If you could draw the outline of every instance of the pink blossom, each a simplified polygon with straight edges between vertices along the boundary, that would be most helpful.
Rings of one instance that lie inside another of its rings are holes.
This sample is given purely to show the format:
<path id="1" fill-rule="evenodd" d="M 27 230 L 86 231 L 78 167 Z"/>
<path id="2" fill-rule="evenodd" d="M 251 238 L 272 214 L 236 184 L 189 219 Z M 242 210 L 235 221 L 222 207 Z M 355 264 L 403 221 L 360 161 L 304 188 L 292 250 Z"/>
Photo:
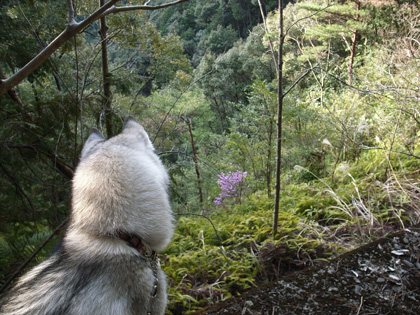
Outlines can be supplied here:
<path id="1" fill-rule="evenodd" d="M 238 170 L 236 171 L 230 171 L 226 174 L 222 172 L 220 175 L 218 175 L 219 178 L 217 182 L 219 185 L 222 191 L 219 196 L 215 198 L 214 203 L 217 205 L 224 205 L 224 199 L 233 199 L 240 202 L 241 197 L 244 191 L 245 179 L 247 175 L 247 172 L 242 172 Z"/>

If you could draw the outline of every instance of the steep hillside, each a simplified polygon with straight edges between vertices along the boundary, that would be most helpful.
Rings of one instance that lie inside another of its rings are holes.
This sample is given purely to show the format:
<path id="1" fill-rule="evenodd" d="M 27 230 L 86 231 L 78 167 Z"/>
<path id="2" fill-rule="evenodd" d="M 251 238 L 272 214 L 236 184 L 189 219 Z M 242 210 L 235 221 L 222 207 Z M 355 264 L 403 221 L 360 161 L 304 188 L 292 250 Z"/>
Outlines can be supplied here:
<path id="1" fill-rule="evenodd" d="M 239 298 L 230 299 L 192 314 L 194 314 L 303 314 L 417 314 L 420 301 L 420 229 L 418 226 L 392 234 L 342 255 L 320 266 L 306 269 L 300 272 L 289 275 L 267 285 L 247 292 Z"/>

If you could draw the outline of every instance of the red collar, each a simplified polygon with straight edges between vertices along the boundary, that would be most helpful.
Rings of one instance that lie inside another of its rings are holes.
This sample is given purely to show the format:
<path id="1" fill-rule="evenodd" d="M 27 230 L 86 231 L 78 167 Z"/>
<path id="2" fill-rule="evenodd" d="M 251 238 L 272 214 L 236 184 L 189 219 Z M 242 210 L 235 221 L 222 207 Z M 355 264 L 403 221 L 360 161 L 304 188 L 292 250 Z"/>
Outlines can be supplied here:
<path id="1" fill-rule="evenodd" d="M 118 231 L 116 235 L 119 239 L 126 241 L 128 243 L 138 251 L 141 253 L 144 253 L 146 257 L 150 257 L 154 259 L 156 256 L 156 252 L 150 249 L 150 247 L 143 242 L 141 238 L 134 234 L 130 234 L 122 231 Z"/>

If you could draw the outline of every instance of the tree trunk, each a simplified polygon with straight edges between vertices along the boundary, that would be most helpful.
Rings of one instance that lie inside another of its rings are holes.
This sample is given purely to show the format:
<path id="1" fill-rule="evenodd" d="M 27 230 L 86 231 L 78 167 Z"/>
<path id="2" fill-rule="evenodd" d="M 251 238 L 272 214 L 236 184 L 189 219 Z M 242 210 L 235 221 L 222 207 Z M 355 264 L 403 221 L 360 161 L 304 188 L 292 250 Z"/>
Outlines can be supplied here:
<path id="1" fill-rule="evenodd" d="M 100 20 L 100 29 L 99 33 L 101 38 L 102 66 L 103 86 L 103 110 L 107 134 L 109 138 L 113 136 L 112 111 L 111 106 L 112 98 L 110 85 L 109 72 L 108 58 L 107 43 L 107 31 L 106 18 L 104 15 Z M 105 0 L 100 0 L 100 8 L 105 4 Z"/>
<path id="2" fill-rule="evenodd" d="M 202 207 L 203 201 L 203 196 L 201 184 L 201 179 L 198 162 L 198 156 L 195 147 L 194 137 L 193 137 L 191 120 L 186 117 L 182 119 L 187 123 L 185 124 L 187 124 L 190 137 L 191 147 L 192 147 L 193 161 L 195 166 L 195 170 L 197 178 L 197 182 L 198 192 L 200 204 Z"/>
<path id="3" fill-rule="evenodd" d="M 273 119 L 274 118 L 270 117 L 269 131 L 268 144 L 267 158 L 266 173 L 266 175 L 267 196 L 271 199 L 271 186 L 272 166 L 271 162 L 272 154 L 272 139 L 274 132 Z"/>
<path id="4" fill-rule="evenodd" d="M 273 238 L 277 232 L 279 209 L 281 179 L 280 181 L 281 173 L 281 160 L 282 138 L 282 115 L 284 94 L 283 93 L 283 81 L 282 77 L 283 63 L 283 50 L 284 36 L 283 13 L 283 0 L 279 0 L 278 4 L 279 16 L 279 32 L 278 55 L 278 66 L 277 70 L 278 84 L 278 95 L 277 118 L 277 146 L 276 169 L 276 178 L 275 195 L 275 199 L 273 219 Z"/>
<path id="5" fill-rule="evenodd" d="M 353 31 L 352 44 L 350 54 L 350 60 L 348 68 L 348 73 L 349 79 L 348 84 L 351 85 L 352 81 L 352 74 L 356 47 L 357 33 L 358 31 L 356 27 Z M 360 9 L 360 3 L 358 0 L 356 3 L 356 10 L 359 11 Z M 359 21 L 359 15 L 357 15 L 356 18 L 356 22 Z"/>

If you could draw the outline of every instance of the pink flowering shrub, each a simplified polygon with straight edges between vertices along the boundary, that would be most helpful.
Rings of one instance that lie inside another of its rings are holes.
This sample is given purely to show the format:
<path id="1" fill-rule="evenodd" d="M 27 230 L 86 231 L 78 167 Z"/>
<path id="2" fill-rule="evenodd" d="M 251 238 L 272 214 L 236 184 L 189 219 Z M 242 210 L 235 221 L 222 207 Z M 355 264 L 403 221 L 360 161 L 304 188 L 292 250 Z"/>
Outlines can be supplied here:
<path id="1" fill-rule="evenodd" d="M 241 203 L 242 196 L 246 189 L 246 180 L 247 172 L 242 172 L 238 170 L 236 171 L 230 171 L 226 174 L 222 172 L 220 175 L 218 175 L 219 178 L 217 182 L 219 185 L 222 191 L 216 199 L 215 197 L 214 204 L 224 206 L 224 202 L 227 200 L 232 200 L 236 203 Z"/>

